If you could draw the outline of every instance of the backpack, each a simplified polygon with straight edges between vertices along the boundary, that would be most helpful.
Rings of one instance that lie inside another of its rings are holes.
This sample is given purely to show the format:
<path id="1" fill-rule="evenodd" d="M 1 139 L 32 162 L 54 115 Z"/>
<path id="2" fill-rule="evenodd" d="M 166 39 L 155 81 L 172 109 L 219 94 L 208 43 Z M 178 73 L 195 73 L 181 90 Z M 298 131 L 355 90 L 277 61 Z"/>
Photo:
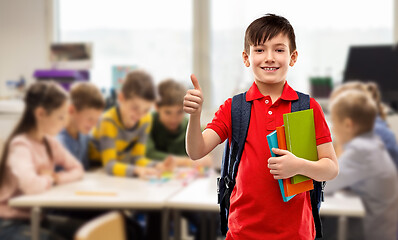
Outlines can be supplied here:
<path id="1" fill-rule="evenodd" d="M 246 102 L 246 92 L 237 95 L 232 98 L 231 112 L 232 132 L 232 136 L 225 145 L 221 169 L 221 177 L 217 178 L 217 184 L 218 204 L 220 205 L 221 231 L 224 236 L 228 232 L 228 219 L 230 203 L 230 197 L 234 187 L 238 168 L 246 140 L 250 119 L 250 115 L 252 102 Z M 322 226 L 319 211 L 322 201 L 324 201 L 323 192 L 326 182 L 320 182 L 313 180 L 314 188 L 310 192 L 312 211 L 316 232 L 316 238 L 322 238 Z M 292 102 L 291 107 L 291 112 L 293 112 L 310 109 L 310 96 L 297 91 L 299 99 Z"/>

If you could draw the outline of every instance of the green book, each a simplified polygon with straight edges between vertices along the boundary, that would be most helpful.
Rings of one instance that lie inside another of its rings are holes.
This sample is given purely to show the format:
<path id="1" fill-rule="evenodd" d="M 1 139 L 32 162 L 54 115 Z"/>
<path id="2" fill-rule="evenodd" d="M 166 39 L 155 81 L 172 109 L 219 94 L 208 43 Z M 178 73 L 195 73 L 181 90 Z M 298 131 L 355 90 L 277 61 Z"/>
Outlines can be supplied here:
<path id="1" fill-rule="evenodd" d="M 283 117 L 284 123 L 287 149 L 296 156 L 305 159 L 313 161 L 317 161 L 318 159 L 316 140 L 315 135 L 315 131 L 313 109 L 308 109 L 310 110 L 306 110 L 290 113 L 284 114 Z M 291 178 L 291 184 L 296 184 L 305 181 L 310 179 L 305 176 L 301 175 L 296 175 Z"/>

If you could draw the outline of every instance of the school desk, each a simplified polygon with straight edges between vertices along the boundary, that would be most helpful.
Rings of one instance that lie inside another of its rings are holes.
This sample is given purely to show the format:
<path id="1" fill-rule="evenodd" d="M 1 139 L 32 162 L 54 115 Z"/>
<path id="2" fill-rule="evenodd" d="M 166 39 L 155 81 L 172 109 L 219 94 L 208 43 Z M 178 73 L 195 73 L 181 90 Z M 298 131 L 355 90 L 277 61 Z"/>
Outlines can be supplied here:
<path id="1" fill-rule="evenodd" d="M 181 219 L 181 212 L 186 210 L 191 211 L 197 211 L 201 216 L 201 229 L 202 233 L 201 235 L 203 240 L 207 240 L 206 235 L 209 229 L 210 233 L 215 233 L 218 226 L 215 220 L 219 218 L 219 207 L 217 203 L 217 193 L 216 180 L 217 176 L 213 176 L 215 175 L 205 178 L 200 178 L 196 179 L 188 185 L 183 189 L 173 196 L 167 201 L 167 207 L 171 210 L 173 214 L 174 236 L 174 240 L 181 240 L 181 225 L 180 227 Z M 205 213 L 213 213 L 214 217 L 209 219 L 212 221 L 207 225 L 214 226 L 214 228 L 206 229 L 205 218 Z M 214 240 L 217 236 L 212 236 Z"/>
<path id="2" fill-rule="evenodd" d="M 363 203 L 359 197 L 351 193 L 341 191 L 343 192 L 338 192 L 332 195 L 325 195 L 325 201 L 322 203 L 320 211 L 321 216 L 334 216 L 338 217 L 338 240 L 345 240 L 347 237 L 347 220 L 349 217 L 364 218 L 366 213 Z"/>
<path id="3" fill-rule="evenodd" d="M 174 232 L 177 240 L 181 239 L 180 236 L 181 231 L 180 228 L 180 219 L 181 211 L 188 210 L 202 212 L 212 212 L 218 214 L 219 208 L 217 204 L 216 183 L 216 176 L 212 176 L 208 178 L 200 178 L 195 180 L 168 200 L 167 205 L 173 213 L 174 223 Z M 365 209 L 359 197 L 345 192 L 339 192 L 329 196 L 325 196 L 325 200 L 322 204 L 320 212 L 322 216 L 337 216 L 339 220 L 338 229 L 338 239 L 342 240 L 346 239 L 346 235 L 347 217 L 365 217 Z M 206 229 L 201 228 L 205 233 Z M 210 224 L 210 226 L 214 226 L 216 224 Z M 214 232 L 212 228 L 210 231 Z"/>
<path id="4" fill-rule="evenodd" d="M 164 240 L 168 233 L 168 212 L 166 208 L 166 201 L 183 187 L 182 181 L 172 180 L 166 182 L 158 181 L 153 181 L 109 176 L 102 172 L 96 172 L 94 173 L 87 173 L 82 180 L 73 183 L 57 186 L 42 194 L 22 196 L 11 199 L 9 204 L 14 207 L 27 207 L 32 208 L 31 216 L 32 236 L 32 240 L 38 240 L 38 236 L 40 224 L 40 215 L 42 210 L 51 208 L 66 209 L 110 209 L 157 210 L 162 211 L 162 229 L 160 229 Z"/>

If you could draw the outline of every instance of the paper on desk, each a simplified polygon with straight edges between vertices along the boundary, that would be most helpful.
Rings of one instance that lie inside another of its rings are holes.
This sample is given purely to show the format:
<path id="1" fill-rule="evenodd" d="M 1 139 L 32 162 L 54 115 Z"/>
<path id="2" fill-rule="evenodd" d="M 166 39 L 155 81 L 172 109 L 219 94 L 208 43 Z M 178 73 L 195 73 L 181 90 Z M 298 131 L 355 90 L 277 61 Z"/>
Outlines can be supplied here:
<path id="1" fill-rule="evenodd" d="M 117 196 L 117 193 L 113 192 L 105 192 L 89 191 L 76 191 L 75 193 L 76 195 L 87 196 Z"/>

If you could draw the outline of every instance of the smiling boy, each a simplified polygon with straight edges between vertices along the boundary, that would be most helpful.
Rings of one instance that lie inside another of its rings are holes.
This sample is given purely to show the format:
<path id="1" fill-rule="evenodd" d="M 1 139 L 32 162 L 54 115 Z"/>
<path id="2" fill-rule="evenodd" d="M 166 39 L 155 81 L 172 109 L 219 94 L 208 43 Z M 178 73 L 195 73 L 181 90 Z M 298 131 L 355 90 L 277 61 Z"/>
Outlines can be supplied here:
<path id="1" fill-rule="evenodd" d="M 298 56 L 295 43 L 295 36 L 293 28 L 285 18 L 271 14 L 267 14 L 251 23 L 246 31 L 244 50 L 242 54 L 244 65 L 250 68 L 254 76 L 254 82 L 246 94 L 246 101 L 252 101 L 250 123 L 244 149 L 238 169 L 234 187 L 230 199 L 227 239 L 315 239 L 315 230 L 310 201 L 310 196 L 308 192 L 299 194 L 287 203 L 283 202 L 276 179 L 284 179 L 299 174 L 307 176 L 318 181 L 330 180 L 336 177 L 338 173 L 338 164 L 331 141 L 330 132 L 325 120 L 321 107 L 312 97 L 310 101 L 310 107 L 314 112 L 314 118 L 317 148 L 319 160 L 314 162 L 299 158 L 288 151 L 277 149 L 272 150 L 281 157 L 272 157 L 267 144 L 266 136 L 274 131 L 276 127 L 283 125 L 283 114 L 291 112 L 291 102 L 298 100 L 298 95 L 288 84 L 286 78 L 289 67 L 293 67 L 297 60 Z M 198 159 L 206 155 L 215 147 L 227 139 L 231 138 L 232 133 L 231 120 L 231 98 L 227 99 L 220 107 L 212 121 L 202 133 L 200 126 L 200 118 L 203 99 L 198 80 L 192 74 L 191 79 L 195 89 L 188 90 L 184 102 L 184 111 L 190 114 L 187 136 L 187 152 L 192 159 Z"/>

